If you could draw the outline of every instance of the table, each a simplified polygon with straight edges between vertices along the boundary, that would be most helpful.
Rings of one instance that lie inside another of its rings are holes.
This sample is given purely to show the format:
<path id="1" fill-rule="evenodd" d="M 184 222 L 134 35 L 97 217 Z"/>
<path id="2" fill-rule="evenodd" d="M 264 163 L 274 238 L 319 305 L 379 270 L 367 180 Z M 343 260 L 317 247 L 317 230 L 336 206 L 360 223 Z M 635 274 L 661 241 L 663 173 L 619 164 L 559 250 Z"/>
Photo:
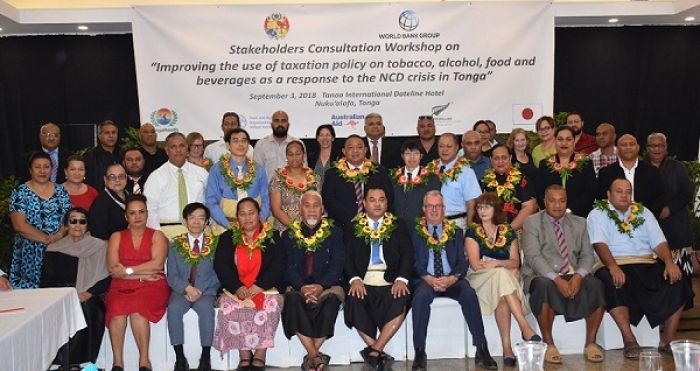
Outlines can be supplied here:
<path id="1" fill-rule="evenodd" d="M 86 327 L 86 324 L 75 288 L 43 288 L 6 291 L 0 291 L 0 310 L 15 307 L 25 307 L 23 310 L 6 313 L 0 313 L 0 371 L 34 371 L 47 370 L 62 345 L 68 342 L 69 338 L 78 331 Z"/>

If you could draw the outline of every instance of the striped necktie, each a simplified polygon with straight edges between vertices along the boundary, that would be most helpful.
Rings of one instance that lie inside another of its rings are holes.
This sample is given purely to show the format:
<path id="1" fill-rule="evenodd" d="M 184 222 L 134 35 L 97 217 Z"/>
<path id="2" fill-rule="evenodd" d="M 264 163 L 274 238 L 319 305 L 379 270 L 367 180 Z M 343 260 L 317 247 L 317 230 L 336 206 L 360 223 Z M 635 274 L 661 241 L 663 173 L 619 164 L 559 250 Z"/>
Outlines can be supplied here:
<path id="1" fill-rule="evenodd" d="M 567 274 L 570 268 L 568 248 L 561 227 L 561 222 L 558 220 L 554 220 L 553 223 L 554 232 L 558 242 L 561 255 L 561 266 L 560 273 Z"/>

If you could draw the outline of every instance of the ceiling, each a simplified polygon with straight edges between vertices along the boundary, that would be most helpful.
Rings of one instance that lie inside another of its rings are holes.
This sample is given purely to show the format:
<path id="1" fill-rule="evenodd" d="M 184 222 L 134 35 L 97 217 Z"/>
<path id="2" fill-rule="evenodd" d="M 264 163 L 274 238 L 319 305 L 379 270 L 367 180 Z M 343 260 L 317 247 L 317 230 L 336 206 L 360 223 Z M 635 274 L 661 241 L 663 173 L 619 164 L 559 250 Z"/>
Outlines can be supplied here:
<path id="1" fill-rule="evenodd" d="M 196 0 L 33 0 L 0 0 L 0 36 L 51 34 L 86 34 L 131 33 L 131 6 L 140 5 L 193 5 L 266 3 L 283 4 L 301 3 L 300 0 L 222 0 L 216 1 Z M 556 25 L 561 27 L 574 26 L 668 25 L 700 25 L 700 0 L 637 1 L 569 0 L 553 0 Z M 376 2 L 386 2 L 386 0 L 304 0 L 303 3 Z M 616 23 L 609 23 L 610 18 L 618 18 Z M 87 30 L 79 30 L 77 26 L 86 26 Z M 694 16 L 694 21 L 685 19 Z"/>

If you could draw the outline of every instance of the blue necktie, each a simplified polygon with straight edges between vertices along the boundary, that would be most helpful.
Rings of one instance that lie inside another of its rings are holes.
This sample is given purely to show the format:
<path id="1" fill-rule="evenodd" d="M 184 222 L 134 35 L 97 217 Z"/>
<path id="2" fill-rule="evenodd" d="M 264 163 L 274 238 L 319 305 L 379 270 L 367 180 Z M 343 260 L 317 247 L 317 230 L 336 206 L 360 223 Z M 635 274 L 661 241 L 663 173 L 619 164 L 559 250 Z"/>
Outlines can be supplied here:
<path id="1" fill-rule="evenodd" d="M 380 255 L 380 240 L 376 239 L 378 240 L 372 240 L 371 245 L 371 264 L 375 265 L 382 264 L 382 261 Z M 379 222 L 375 221 L 373 227 L 375 231 L 377 230 L 379 226 Z"/>
<path id="2" fill-rule="evenodd" d="M 58 158 L 57 149 L 55 149 L 48 152 L 48 153 L 50 157 L 52 165 L 52 169 L 50 179 L 52 182 L 56 182 L 59 164 L 58 163 Z"/>

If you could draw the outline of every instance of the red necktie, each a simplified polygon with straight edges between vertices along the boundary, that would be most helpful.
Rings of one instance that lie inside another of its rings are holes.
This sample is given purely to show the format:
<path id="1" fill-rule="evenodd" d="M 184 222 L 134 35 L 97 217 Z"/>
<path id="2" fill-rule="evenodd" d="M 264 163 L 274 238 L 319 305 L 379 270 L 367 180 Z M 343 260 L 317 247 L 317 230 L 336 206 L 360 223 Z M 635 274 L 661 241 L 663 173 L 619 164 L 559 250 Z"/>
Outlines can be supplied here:
<path id="1" fill-rule="evenodd" d="M 191 269 L 190 273 L 189 282 L 192 286 L 194 286 L 196 277 L 197 267 L 193 266 Z M 200 248 L 199 245 L 199 239 L 195 239 L 194 242 L 192 249 L 193 255 L 199 257 Z"/>
<path id="2" fill-rule="evenodd" d="M 374 163 L 378 164 L 380 160 L 379 158 L 378 145 L 378 141 L 376 140 L 371 140 L 372 144 L 371 159 Z"/>
<path id="3" fill-rule="evenodd" d="M 306 273 L 307 277 L 309 277 L 313 275 L 313 264 L 314 266 L 313 257 L 314 257 L 313 252 L 307 251 L 306 254 Z"/>
<path id="4" fill-rule="evenodd" d="M 561 255 L 561 266 L 560 273 L 567 274 L 569 270 L 569 257 L 567 245 L 561 227 L 560 221 L 556 220 L 553 221 L 554 231 L 556 238 L 557 238 Z"/>

